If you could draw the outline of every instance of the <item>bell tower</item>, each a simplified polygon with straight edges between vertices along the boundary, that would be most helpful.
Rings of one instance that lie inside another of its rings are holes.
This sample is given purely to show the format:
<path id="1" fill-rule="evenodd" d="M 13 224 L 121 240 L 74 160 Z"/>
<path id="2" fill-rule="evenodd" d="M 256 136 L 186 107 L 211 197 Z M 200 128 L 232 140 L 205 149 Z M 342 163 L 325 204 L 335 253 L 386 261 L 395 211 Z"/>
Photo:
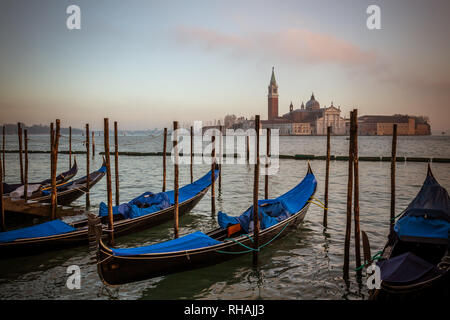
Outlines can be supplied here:
<path id="1" fill-rule="evenodd" d="M 275 79 L 274 70 L 274 66 L 272 69 L 272 73 L 270 83 L 268 87 L 268 120 L 272 120 L 278 118 L 278 86 Z"/>

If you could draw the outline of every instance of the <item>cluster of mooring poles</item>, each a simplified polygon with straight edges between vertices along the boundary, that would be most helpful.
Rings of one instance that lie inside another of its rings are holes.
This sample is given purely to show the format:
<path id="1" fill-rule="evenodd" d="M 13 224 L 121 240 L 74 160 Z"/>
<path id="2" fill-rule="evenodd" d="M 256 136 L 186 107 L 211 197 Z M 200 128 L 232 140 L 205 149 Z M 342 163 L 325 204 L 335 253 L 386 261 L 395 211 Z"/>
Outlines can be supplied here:
<path id="1" fill-rule="evenodd" d="M 350 134 L 348 164 L 346 219 L 344 250 L 343 276 L 346 281 L 349 277 L 349 265 L 352 212 L 353 207 L 356 270 L 360 271 L 361 262 L 360 239 L 361 234 L 359 216 L 359 179 L 358 132 L 357 109 L 350 112 Z M 260 115 L 255 115 L 255 132 L 256 130 L 253 200 L 254 238 L 253 262 L 257 264 L 258 259 L 260 227 L 258 209 L 258 198 L 260 167 L 260 141 L 259 136 L 260 128 Z M 51 219 L 57 219 L 57 191 L 56 178 L 60 132 L 60 119 L 50 124 L 51 210 Z M 114 229 L 112 209 L 113 206 L 109 140 L 109 119 L 104 117 L 104 149 L 107 179 L 108 229 L 110 245 L 114 245 Z M 215 215 L 215 169 L 219 170 L 218 184 L 221 191 L 222 177 L 222 138 L 225 126 L 219 125 L 220 138 L 219 143 L 219 162 L 216 158 L 216 134 L 211 136 L 211 212 Z M 26 203 L 28 196 L 28 129 L 23 129 L 22 124 L 18 123 L 20 179 L 24 187 L 24 197 Z M 174 179 L 174 238 L 179 238 L 179 191 L 178 138 L 177 134 L 178 122 L 174 120 L 173 125 Z M 397 124 L 393 124 L 393 130 L 391 164 L 391 193 L 390 216 L 390 231 L 394 228 L 395 216 L 395 180 L 397 137 Z M 330 159 L 330 145 L 331 127 L 327 127 L 325 184 L 323 226 L 327 228 L 329 191 Z M 90 161 L 89 157 L 91 144 L 93 158 L 95 154 L 95 136 L 94 131 L 90 132 L 88 123 L 85 127 L 86 166 L 87 178 L 86 209 L 90 208 L 89 181 Z M 119 191 L 118 136 L 118 128 L 117 121 L 114 121 L 115 190 L 115 204 L 120 205 Z M 269 199 L 269 176 L 268 171 L 270 159 L 270 146 L 271 132 L 269 127 L 267 133 L 266 157 L 264 177 L 264 198 Z M 0 194 L 3 194 L 3 182 L 5 178 L 5 134 L 5 126 L 2 127 L 2 155 L 0 159 Z M 163 136 L 163 180 L 162 191 L 166 192 L 167 150 L 167 142 L 168 130 L 164 127 Z M 190 181 L 193 182 L 194 133 L 194 128 L 190 126 Z M 4 200 L 2 195 L 0 202 L 1 226 L 2 231 L 6 231 L 4 209 Z M 72 127 L 69 127 L 69 168 L 72 168 Z M 248 134 L 246 140 L 246 159 L 248 164 L 250 159 L 250 142 Z M 362 230 L 363 240 L 368 237 Z M 89 140 L 92 133 L 92 141 Z"/>
<path id="2" fill-rule="evenodd" d="M 58 218 L 57 179 L 58 158 L 59 148 L 59 140 L 61 136 L 60 118 L 50 124 L 50 211 L 49 216 L 52 220 Z M 24 128 L 22 123 L 17 123 L 19 166 L 19 174 L 21 183 L 24 189 L 24 205 L 28 204 L 29 190 L 29 183 L 28 179 L 29 165 L 28 156 L 29 152 L 28 145 L 29 140 L 28 135 L 28 130 Z M 86 208 L 90 207 L 89 191 L 90 173 L 90 163 L 89 159 L 90 139 L 89 124 L 86 124 L 86 140 L 82 142 L 86 145 L 86 193 Z M 2 154 L 0 158 L 0 194 L 3 195 L 3 185 L 5 179 L 6 169 L 6 160 L 5 156 L 6 148 L 6 143 L 5 139 L 7 127 L 3 126 L 2 131 Z M 117 125 L 115 122 L 115 144 L 116 148 L 115 152 L 116 158 L 116 204 L 119 200 L 118 158 Z M 72 153 L 72 128 L 70 125 L 68 139 L 69 143 L 68 148 L 69 170 L 72 168 Z M 6 231 L 5 218 L 5 209 L 3 196 L 0 201 L 1 227 L 2 231 Z M 95 155 L 94 131 L 92 133 L 92 146 L 93 150 L 92 155 Z"/>

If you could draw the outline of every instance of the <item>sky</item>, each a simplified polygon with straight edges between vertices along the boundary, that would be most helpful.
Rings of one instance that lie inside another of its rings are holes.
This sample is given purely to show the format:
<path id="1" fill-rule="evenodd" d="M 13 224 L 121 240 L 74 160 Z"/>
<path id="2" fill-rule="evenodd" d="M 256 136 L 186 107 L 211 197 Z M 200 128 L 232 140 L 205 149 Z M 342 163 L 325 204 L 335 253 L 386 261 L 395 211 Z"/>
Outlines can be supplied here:
<path id="1" fill-rule="evenodd" d="M 101 129 L 105 117 L 118 121 L 120 129 L 139 130 L 171 126 L 172 121 L 189 122 L 196 120 L 222 119 L 227 114 L 249 117 L 256 114 L 267 120 L 267 90 L 273 65 L 279 89 L 279 114 L 288 112 L 291 100 L 296 108 L 308 101 L 313 91 L 321 106 L 341 106 L 342 115 L 348 117 L 351 109 L 358 108 L 358 115 L 396 113 L 429 116 L 433 132 L 450 130 L 450 40 L 450 2 L 410 0 L 370 1 L 361 0 L 275 1 L 253 0 L 127 1 L 100 0 L 92 1 L 60 0 L 48 1 L 2 0 L 0 15 L 0 123 L 47 124 L 59 118 L 64 126 L 82 127 L 88 122 L 94 130 Z M 377 4 L 381 10 L 381 30 L 369 30 L 366 25 L 368 5 Z M 77 4 L 81 11 L 81 30 L 68 30 L 66 7 Z"/>

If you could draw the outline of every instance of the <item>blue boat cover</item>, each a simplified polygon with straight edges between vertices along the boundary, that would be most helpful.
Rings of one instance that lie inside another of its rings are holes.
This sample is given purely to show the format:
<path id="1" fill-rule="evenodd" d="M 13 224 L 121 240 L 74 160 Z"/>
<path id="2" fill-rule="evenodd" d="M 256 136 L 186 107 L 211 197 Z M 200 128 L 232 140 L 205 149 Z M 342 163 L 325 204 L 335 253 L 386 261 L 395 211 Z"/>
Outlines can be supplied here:
<path id="1" fill-rule="evenodd" d="M 449 238 L 450 228 L 450 223 L 444 220 L 438 219 L 427 219 L 423 217 L 411 216 L 406 216 L 397 222 L 394 227 L 394 231 L 395 231 L 401 240 L 405 237 L 430 238 L 447 240 Z"/>
<path id="2" fill-rule="evenodd" d="M 258 211 L 260 222 L 260 228 L 263 230 L 272 226 L 296 213 L 302 209 L 313 194 L 316 188 L 317 182 L 313 173 L 308 173 L 302 181 L 295 187 L 286 193 L 275 199 L 258 200 Z M 240 217 L 233 217 L 221 212 L 218 213 L 218 222 L 220 227 L 224 229 L 231 225 L 240 223 L 243 230 L 248 233 L 253 232 L 253 206 L 251 206 Z"/>
<path id="3" fill-rule="evenodd" d="M 83 177 L 76 180 L 67 182 L 63 184 L 57 186 L 57 190 L 62 190 L 60 189 L 66 188 L 74 184 L 76 184 L 80 181 L 87 179 L 87 175 Z M 97 175 L 101 173 L 105 173 L 106 171 L 106 165 L 102 164 L 102 165 L 99 169 L 94 172 L 90 173 L 90 179 L 96 178 L 96 174 Z M 48 190 L 42 190 L 42 194 L 45 195 L 50 195 L 51 193 L 51 189 L 46 189 Z"/>
<path id="4" fill-rule="evenodd" d="M 394 228 L 401 240 L 404 236 L 426 238 L 449 239 L 450 223 L 450 199 L 446 189 L 441 186 L 436 180 L 432 174 L 429 167 L 427 176 L 420 191 L 410 204 L 409 204 L 401 218 L 397 222 Z"/>
<path id="5" fill-rule="evenodd" d="M 126 256 L 144 254 L 157 253 L 174 252 L 195 249 L 211 246 L 222 243 L 214 239 L 199 231 L 198 231 L 191 234 L 175 239 L 164 242 L 151 245 L 147 246 L 131 248 L 118 248 L 112 249 L 114 255 L 119 256 Z"/>
<path id="6" fill-rule="evenodd" d="M 437 272 L 435 266 L 431 264 L 410 252 L 405 253 L 387 260 L 378 261 L 377 264 L 380 268 L 381 274 L 381 280 L 384 281 L 394 283 L 407 283 L 412 282 L 422 277 L 427 273 L 432 271 Z"/>
<path id="7" fill-rule="evenodd" d="M 3 232 L 0 233 L 0 243 L 11 242 L 15 240 L 49 236 L 62 234 L 70 232 L 77 230 L 76 229 L 60 220 L 53 220 L 51 221 L 25 228 Z"/>
<path id="8" fill-rule="evenodd" d="M 135 218 L 162 210 L 174 205 L 174 191 L 168 191 L 155 194 L 151 192 L 146 192 L 134 199 L 126 203 L 113 207 L 113 214 L 120 214 L 127 218 Z M 183 202 L 194 197 L 201 191 L 210 186 L 211 182 L 211 171 L 210 171 L 200 179 L 179 189 L 179 203 Z M 99 216 L 108 216 L 108 208 L 106 204 L 102 202 L 99 209 Z M 219 171 L 215 169 L 215 178 L 217 179 Z"/>

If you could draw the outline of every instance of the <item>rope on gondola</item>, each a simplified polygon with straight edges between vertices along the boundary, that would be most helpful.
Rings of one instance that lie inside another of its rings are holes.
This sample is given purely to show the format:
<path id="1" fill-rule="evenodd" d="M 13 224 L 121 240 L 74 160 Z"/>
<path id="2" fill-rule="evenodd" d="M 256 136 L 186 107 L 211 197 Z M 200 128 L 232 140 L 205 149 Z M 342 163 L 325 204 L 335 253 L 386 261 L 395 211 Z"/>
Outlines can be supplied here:
<path id="1" fill-rule="evenodd" d="M 318 199 L 314 197 L 311 197 L 311 199 L 313 199 L 319 202 L 320 203 L 313 202 L 315 201 L 308 200 L 307 202 L 314 204 L 324 209 L 328 210 L 329 209 L 325 207 L 324 203 L 323 203 Z"/>
<path id="2" fill-rule="evenodd" d="M 230 240 L 242 246 L 248 250 L 236 252 L 228 251 L 217 250 L 217 252 L 221 253 L 230 254 L 241 254 L 248 253 L 254 251 L 255 251 L 259 252 L 262 248 L 266 246 L 272 242 L 277 238 L 278 238 L 280 234 L 284 231 L 289 224 L 288 222 L 277 235 L 276 235 L 270 240 L 264 244 L 255 249 L 256 248 L 253 248 L 249 247 L 235 239 L 231 238 L 227 238 L 224 240 Z M 250 235 L 246 234 L 245 235 L 253 242 L 253 240 Z"/>
<path id="3" fill-rule="evenodd" d="M 362 270 L 365 267 L 369 265 L 371 263 L 376 260 L 379 260 L 383 251 L 378 251 L 376 254 L 371 257 L 369 261 L 366 262 L 357 268 L 355 268 L 355 272 L 356 271 Z"/>
<path id="4" fill-rule="evenodd" d="M 407 209 L 404 210 L 397 215 L 390 220 L 393 221 L 394 221 L 403 214 L 406 210 Z"/>

